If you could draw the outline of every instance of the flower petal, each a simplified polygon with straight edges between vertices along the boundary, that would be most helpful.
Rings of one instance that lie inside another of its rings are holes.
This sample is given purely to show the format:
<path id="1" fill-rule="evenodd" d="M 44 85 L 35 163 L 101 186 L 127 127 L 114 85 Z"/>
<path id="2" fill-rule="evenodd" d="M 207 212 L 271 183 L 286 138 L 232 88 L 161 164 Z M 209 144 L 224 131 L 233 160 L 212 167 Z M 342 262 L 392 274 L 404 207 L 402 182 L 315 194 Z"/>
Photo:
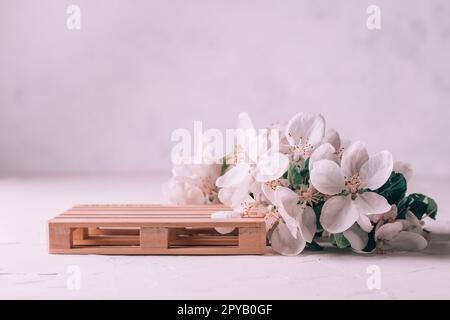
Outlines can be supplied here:
<path id="1" fill-rule="evenodd" d="M 329 195 L 334 195 L 339 193 L 345 189 L 344 177 L 342 175 L 340 167 L 334 162 L 330 160 L 320 160 L 315 162 L 312 170 L 310 173 L 310 179 L 313 186 L 320 192 Z"/>
<path id="2" fill-rule="evenodd" d="M 411 251 L 416 251 L 425 249 L 428 245 L 427 240 L 421 235 L 414 232 L 402 231 L 397 236 L 387 243 L 394 248 L 398 250 Z"/>
<path id="3" fill-rule="evenodd" d="M 228 188 L 221 188 L 218 193 L 218 197 L 221 203 L 226 205 L 230 207 L 232 206 L 232 197 L 235 190 L 235 189 L 230 187 Z"/>
<path id="4" fill-rule="evenodd" d="M 320 160 L 330 160 L 335 162 L 338 163 L 338 159 L 335 153 L 336 149 L 329 143 L 325 143 L 321 145 L 315 150 L 314 150 L 309 159 L 309 170 L 311 171 L 314 163 Z"/>
<path id="5" fill-rule="evenodd" d="M 380 214 L 385 213 L 391 210 L 391 206 L 384 197 L 374 192 L 365 192 L 358 195 L 354 201 L 354 202 L 357 207 L 359 212 L 364 215 L 376 214 Z"/>
<path id="6" fill-rule="evenodd" d="M 167 200 L 172 203 L 177 204 L 205 204 L 205 197 L 202 191 L 198 187 L 191 185 L 185 183 L 176 179 L 177 178 L 172 178 L 166 183 L 162 185 L 162 191 Z"/>
<path id="7" fill-rule="evenodd" d="M 358 217 L 357 223 L 361 228 L 363 230 L 366 232 L 370 232 L 373 228 L 373 226 L 369 217 L 363 214 L 360 214 L 359 219 Z"/>
<path id="8" fill-rule="evenodd" d="M 363 143 L 359 141 L 355 141 L 347 147 L 345 151 L 343 152 L 341 164 L 342 172 L 345 177 L 350 177 L 355 174 L 359 173 L 360 169 L 364 163 L 368 161 L 369 157 L 366 149 Z"/>
<path id="9" fill-rule="evenodd" d="M 232 207 L 235 212 L 244 213 L 248 213 L 248 210 L 252 207 L 255 202 L 255 200 L 248 194 L 247 194 L 242 198 L 241 198 L 240 202 L 236 203 L 235 204 L 234 202 Z"/>
<path id="10" fill-rule="evenodd" d="M 248 188 L 249 193 L 252 193 L 255 200 L 263 201 L 267 201 L 267 199 L 262 189 L 262 186 L 264 183 L 254 181 L 253 180 L 249 186 L 249 190 Z"/>
<path id="11" fill-rule="evenodd" d="M 360 170 L 361 186 L 363 188 L 368 188 L 372 190 L 375 190 L 379 188 L 387 181 L 391 174 L 393 169 L 393 159 L 391 153 L 387 151 L 383 151 L 371 157 L 370 157 L 368 161 L 364 163 Z"/>
<path id="12" fill-rule="evenodd" d="M 324 143 L 328 143 L 332 145 L 335 149 L 335 150 L 339 150 L 341 147 L 341 141 L 339 133 L 336 130 L 332 129 L 327 130 L 327 131 L 323 140 Z"/>
<path id="13" fill-rule="evenodd" d="M 280 222 L 275 229 L 272 234 L 271 239 L 271 245 L 274 251 L 284 255 L 291 256 L 295 256 L 302 252 L 305 247 L 306 242 L 298 232 L 296 239 L 293 237 L 290 232 L 286 225 L 282 222 Z"/>
<path id="14" fill-rule="evenodd" d="M 343 232 L 344 237 L 350 242 L 351 246 L 354 250 L 361 251 L 367 246 L 368 240 L 368 233 L 366 232 L 357 225 L 359 224 L 355 224 L 347 230 Z"/>
<path id="15" fill-rule="evenodd" d="M 229 219 L 238 218 L 242 215 L 240 213 L 231 211 L 219 211 L 211 214 L 211 218 L 214 219 Z M 236 228 L 232 227 L 216 227 L 215 230 L 220 233 L 223 234 L 231 233 Z"/>
<path id="16" fill-rule="evenodd" d="M 397 173 L 401 173 L 405 178 L 407 181 L 408 183 L 411 179 L 413 174 L 413 170 L 411 164 L 409 163 L 404 162 L 400 161 L 395 161 L 393 167 L 393 171 Z"/>
<path id="17" fill-rule="evenodd" d="M 231 207 L 235 207 L 240 203 L 244 201 L 248 196 L 249 198 L 249 190 L 254 180 L 252 176 L 250 175 L 246 175 L 239 185 L 236 187 L 233 193 L 231 200 Z"/>
<path id="18" fill-rule="evenodd" d="M 271 203 L 275 205 L 276 205 L 276 201 L 275 190 L 267 184 L 266 183 L 262 183 L 261 186 L 261 188 L 265 196 L 269 201 Z"/>
<path id="19" fill-rule="evenodd" d="M 305 240 L 309 243 L 311 243 L 313 239 L 317 229 L 316 218 L 314 211 L 310 206 L 306 206 L 300 216 L 300 221 L 299 225 L 300 229 L 300 233 L 304 240 Z"/>
<path id="20" fill-rule="evenodd" d="M 240 112 L 238 115 L 238 126 L 236 126 L 240 129 L 246 130 L 250 129 L 254 129 L 254 126 L 252 121 L 248 113 L 246 112 Z"/>
<path id="21" fill-rule="evenodd" d="M 416 226 L 421 226 L 421 220 L 418 219 L 411 211 L 407 211 L 405 218 L 409 225 Z"/>
<path id="22" fill-rule="evenodd" d="M 262 154 L 258 160 L 255 177 L 256 181 L 265 182 L 278 179 L 288 170 L 289 164 L 289 158 L 285 155 L 279 152 L 270 152 L 268 153 Z"/>
<path id="23" fill-rule="evenodd" d="M 320 143 L 324 136 L 325 132 L 325 120 L 322 115 L 318 114 L 314 114 L 298 113 L 288 122 L 286 129 L 286 137 L 291 145 L 298 145 L 301 141 L 305 142 L 306 140 L 310 144 L 314 146 Z"/>
<path id="24" fill-rule="evenodd" d="M 277 206 L 281 207 L 283 209 L 292 217 L 296 217 L 296 207 L 299 200 L 299 195 L 290 189 L 286 187 L 277 186 L 275 193 L 276 201 Z"/>
<path id="25" fill-rule="evenodd" d="M 378 240 L 387 240 L 387 241 L 391 240 L 395 237 L 402 231 L 403 227 L 403 225 L 401 221 L 395 221 L 395 222 L 383 224 L 375 231 L 375 239 Z"/>
<path id="26" fill-rule="evenodd" d="M 403 222 L 403 224 L 405 231 L 408 231 L 417 233 L 422 234 L 423 230 L 422 226 L 424 222 L 420 220 L 410 211 L 409 210 L 406 214 L 406 218 Z"/>
<path id="27" fill-rule="evenodd" d="M 276 201 L 279 213 L 282 217 L 287 227 L 291 234 L 294 238 L 297 236 L 299 219 L 299 216 L 302 210 L 301 205 L 297 204 L 299 200 L 299 196 L 295 192 L 288 188 L 284 187 L 277 187 L 275 193 Z"/>
<path id="28" fill-rule="evenodd" d="M 350 196 L 334 196 L 326 201 L 322 209 L 320 219 L 321 224 L 325 230 L 331 233 L 339 233 L 344 231 L 351 227 L 355 223 L 359 217 L 359 213 Z"/>
<path id="29" fill-rule="evenodd" d="M 249 164 L 245 163 L 239 163 L 239 164 L 233 167 L 229 170 L 222 176 L 217 179 L 216 182 L 216 186 L 220 188 L 227 187 L 233 187 L 238 186 L 249 174 L 250 176 L 250 171 L 251 169 Z"/>

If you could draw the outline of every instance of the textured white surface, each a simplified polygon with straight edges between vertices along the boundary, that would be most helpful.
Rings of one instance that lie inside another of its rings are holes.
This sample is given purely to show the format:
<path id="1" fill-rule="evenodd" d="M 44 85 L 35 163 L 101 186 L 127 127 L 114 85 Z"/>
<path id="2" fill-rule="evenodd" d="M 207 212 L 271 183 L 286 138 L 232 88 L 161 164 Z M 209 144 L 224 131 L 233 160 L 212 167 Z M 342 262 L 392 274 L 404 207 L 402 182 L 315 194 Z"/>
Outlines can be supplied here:
<path id="1" fill-rule="evenodd" d="M 0 174 L 93 173 L 148 172 L 154 168 L 170 168 L 171 132 L 178 127 L 192 129 L 194 120 L 203 120 L 205 128 L 233 128 L 238 111 L 249 111 L 259 128 L 276 121 L 286 121 L 297 111 L 322 112 L 332 127 L 341 131 L 345 138 L 364 140 L 372 151 L 391 150 L 396 158 L 411 161 L 417 172 L 450 175 L 450 148 L 446 139 L 450 114 L 450 2 L 446 0 L 382 0 L 372 1 L 350 0 L 189 0 L 138 0 L 134 1 L 114 0 L 0 0 Z M 80 5 L 82 25 L 80 32 L 66 30 L 66 7 L 73 3 Z M 366 28 L 367 5 L 380 5 L 382 30 L 372 32 Z"/>
<path id="2" fill-rule="evenodd" d="M 414 179 L 410 191 L 421 191 L 434 197 L 440 205 L 439 219 L 428 223 L 429 229 L 435 232 L 431 246 L 421 253 L 392 253 L 380 256 L 374 255 L 360 255 L 347 251 L 339 251 L 331 248 L 322 252 L 306 252 L 296 257 L 286 257 L 275 255 L 269 251 L 266 256 L 192 256 L 75 256 L 51 255 L 47 254 L 46 220 L 77 203 L 159 203 L 162 199 L 160 187 L 163 178 L 154 175 L 129 178 L 58 178 L 0 179 L 0 298 L 46 298 L 69 299 L 81 298 L 94 299 L 100 298 L 111 299 L 119 298 L 176 299 L 200 298 L 273 299 L 326 298 L 349 299 L 450 298 L 450 198 L 450 179 Z M 369 265 L 378 265 L 381 271 L 381 290 L 371 290 L 365 285 L 369 275 L 365 272 Z M 69 290 L 65 284 L 69 276 L 66 272 L 70 265 L 79 266 L 81 271 L 81 290 Z"/>

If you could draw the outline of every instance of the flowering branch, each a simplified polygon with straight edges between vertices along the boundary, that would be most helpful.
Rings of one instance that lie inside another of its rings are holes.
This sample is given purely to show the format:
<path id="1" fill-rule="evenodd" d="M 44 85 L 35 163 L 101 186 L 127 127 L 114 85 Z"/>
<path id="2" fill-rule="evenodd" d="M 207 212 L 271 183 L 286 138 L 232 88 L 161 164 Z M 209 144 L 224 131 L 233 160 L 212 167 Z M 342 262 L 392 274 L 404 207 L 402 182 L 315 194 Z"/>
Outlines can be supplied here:
<path id="1" fill-rule="evenodd" d="M 285 124 L 278 124 L 267 129 L 279 131 L 278 141 L 268 143 L 268 148 L 259 151 L 258 136 L 248 115 L 242 112 L 239 116 L 239 128 L 250 143 L 238 143 L 231 153 L 214 163 L 202 164 L 180 164 L 173 169 L 173 176 L 162 188 L 169 201 L 180 204 L 197 204 L 222 203 L 232 208 L 233 212 L 217 212 L 211 217 L 222 219 L 249 216 L 256 213 L 265 217 L 267 233 L 273 250 L 285 255 L 297 255 L 305 249 L 320 250 L 324 248 L 315 241 L 328 239 L 331 244 L 339 248 L 351 247 L 355 252 L 383 252 L 390 249 L 407 250 L 422 250 L 430 243 L 429 233 L 423 227 L 425 218 L 436 219 L 437 204 L 431 197 L 415 193 L 406 195 L 408 181 L 412 173 L 411 167 L 404 162 L 394 161 L 391 153 L 385 150 L 370 156 L 361 141 L 348 142 L 342 139 L 336 130 L 326 130 L 325 120 L 321 115 L 298 113 Z M 251 148 L 256 145 L 258 150 L 257 158 L 252 153 Z M 226 233 L 234 231 L 222 228 L 219 232 Z"/>

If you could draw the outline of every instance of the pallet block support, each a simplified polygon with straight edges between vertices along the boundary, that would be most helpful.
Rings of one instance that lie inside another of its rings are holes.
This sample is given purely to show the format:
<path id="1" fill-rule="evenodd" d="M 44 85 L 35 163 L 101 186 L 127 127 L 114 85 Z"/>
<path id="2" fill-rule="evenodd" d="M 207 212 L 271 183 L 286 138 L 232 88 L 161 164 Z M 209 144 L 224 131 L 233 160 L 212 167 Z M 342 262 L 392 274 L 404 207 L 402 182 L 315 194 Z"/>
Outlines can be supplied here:
<path id="1" fill-rule="evenodd" d="M 150 248 L 161 249 L 167 249 L 169 246 L 169 233 L 168 228 L 158 227 L 144 227 L 140 229 L 140 245 L 142 249 Z"/>

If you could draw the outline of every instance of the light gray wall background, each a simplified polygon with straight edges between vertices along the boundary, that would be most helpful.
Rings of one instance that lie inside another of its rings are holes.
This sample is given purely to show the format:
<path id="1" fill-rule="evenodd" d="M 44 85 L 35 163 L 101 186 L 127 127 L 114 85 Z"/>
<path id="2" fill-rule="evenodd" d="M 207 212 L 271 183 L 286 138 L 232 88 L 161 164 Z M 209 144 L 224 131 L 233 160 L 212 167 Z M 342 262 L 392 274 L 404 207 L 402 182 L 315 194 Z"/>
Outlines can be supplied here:
<path id="1" fill-rule="evenodd" d="M 341 131 L 343 137 L 364 140 L 373 152 L 385 149 L 391 150 L 396 158 L 410 160 L 418 174 L 450 175 L 450 151 L 448 134 L 450 126 L 450 2 L 445 0 L 400 1 L 362 0 L 229 1 L 207 0 L 130 1 L 106 0 L 44 0 L 38 1 L 0 0 L 0 175 L 55 174 L 108 174 L 149 172 L 170 167 L 171 131 L 181 127 L 192 128 L 194 120 L 203 120 L 206 127 L 233 128 L 238 111 L 249 111 L 259 126 L 289 118 L 298 111 L 323 112 L 331 126 Z M 66 27 L 66 7 L 71 3 L 81 6 L 82 30 L 70 32 Z M 366 27 L 366 9 L 371 3 L 381 6 L 382 30 L 370 32 Z"/>

